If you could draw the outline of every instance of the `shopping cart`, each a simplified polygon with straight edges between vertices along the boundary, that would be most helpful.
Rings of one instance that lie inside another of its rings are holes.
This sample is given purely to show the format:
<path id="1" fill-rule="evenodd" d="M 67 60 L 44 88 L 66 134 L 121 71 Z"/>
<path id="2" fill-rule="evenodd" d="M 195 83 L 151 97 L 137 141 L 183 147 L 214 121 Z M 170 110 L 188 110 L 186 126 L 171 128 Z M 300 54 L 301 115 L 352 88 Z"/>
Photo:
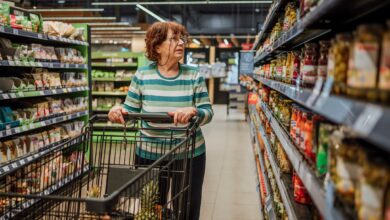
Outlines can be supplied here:
<path id="1" fill-rule="evenodd" d="M 193 119 L 186 127 L 176 127 L 166 124 L 172 122 L 172 118 L 165 114 L 130 114 L 127 119 L 127 124 L 118 132 L 109 131 L 104 128 L 94 128 L 94 124 L 108 120 L 107 116 L 99 115 L 93 117 L 84 131 L 73 143 L 64 142 L 64 147 L 43 158 L 32 161 L 4 178 L 0 184 L 0 219 L 133 219 L 137 220 L 182 219 L 189 219 L 191 180 L 191 167 L 195 144 L 196 132 L 198 125 L 198 119 Z"/>

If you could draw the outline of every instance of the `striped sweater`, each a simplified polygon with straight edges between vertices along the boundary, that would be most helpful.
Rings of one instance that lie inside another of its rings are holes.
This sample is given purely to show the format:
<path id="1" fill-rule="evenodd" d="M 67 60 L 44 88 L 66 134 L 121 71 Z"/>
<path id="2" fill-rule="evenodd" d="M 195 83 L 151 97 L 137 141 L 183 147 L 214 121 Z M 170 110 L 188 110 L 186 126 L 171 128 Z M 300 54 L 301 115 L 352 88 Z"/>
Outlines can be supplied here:
<path id="1" fill-rule="evenodd" d="M 204 78 L 199 73 L 198 68 L 180 64 L 179 74 L 173 78 L 168 78 L 160 74 L 155 63 L 153 63 L 147 66 L 139 68 L 132 80 L 124 105 L 127 111 L 139 113 L 165 113 L 173 111 L 179 108 L 188 107 L 196 107 L 198 111 L 198 116 L 200 119 L 200 125 L 204 125 L 210 122 L 213 116 L 213 112 Z M 160 131 L 142 130 L 143 137 L 161 137 L 161 143 L 147 144 L 143 143 L 143 146 L 137 146 L 137 155 L 149 159 L 156 159 L 162 154 L 158 152 L 166 152 L 168 144 L 164 143 L 163 138 L 169 138 L 171 133 L 169 130 Z M 205 153 L 205 141 L 201 130 L 199 127 L 196 134 L 195 157 Z M 167 125 L 157 124 L 142 122 L 142 128 L 149 128 L 167 126 Z M 174 137 L 181 137 L 186 134 L 176 132 Z M 168 126 L 172 127 L 175 125 L 171 124 Z"/>

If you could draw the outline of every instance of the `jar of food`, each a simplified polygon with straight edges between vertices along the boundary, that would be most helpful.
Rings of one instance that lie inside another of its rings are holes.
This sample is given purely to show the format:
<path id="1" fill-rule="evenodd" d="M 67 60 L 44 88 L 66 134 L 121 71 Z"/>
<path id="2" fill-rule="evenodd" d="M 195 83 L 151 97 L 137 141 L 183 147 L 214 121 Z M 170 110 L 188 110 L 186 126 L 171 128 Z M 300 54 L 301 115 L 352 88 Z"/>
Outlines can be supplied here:
<path id="1" fill-rule="evenodd" d="M 347 92 L 350 96 L 372 100 L 376 100 L 376 91 L 373 90 L 377 87 L 378 67 L 380 42 L 382 35 L 383 30 L 381 25 L 372 24 L 370 25 L 360 25 L 358 28 L 357 33 L 353 42 L 350 52 L 348 67 L 347 82 L 348 87 Z"/>
<path id="2" fill-rule="evenodd" d="M 335 39 L 332 41 L 332 45 L 329 51 L 328 62 L 328 78 L 332 78 L 334 82 L 333 85 L 333 92 L 336 94 L 344 94 L 346 91 L 346 83 L 348 67 L 349 54 L 352 36 L 348 33 L 337 34 Z"/>
<path id="3" fill-rule="evenodd" d="M 386 162 L 382 159 L 382 155 L 378 155 L 368 153 L 362 156 L 362 160 L 363 174 L 360 178 L 359 190 L 355 197 L 355 206 L 357 207 L 359 219 L 365 220 L 374 219 L 382 219 L 384 210 L 383 206 L 383 202 L 385 197 L 385 193 L 386 187 L 389 181 L 388 170 Z"/>
<path id="4" fill-rule="evenodd" d="M 281 80 L 279 81 L 285 82 L 287 73 L 286 74 L 287 68 L 287 56 L 284 54 L 282 55 L 281 56 L 282 71 Z"/>
<path id="5" fill-rule="evenodd" d="M 328 41 L 320 41 L 320 54 L 318 60 L 317 73 L 317 77 L 322 77 L 320 78 L 326 79 L 327 74 L 328 56 L 330 46 L 330 42 Z"/>
<path id="6" fill-rule="evenodd" d="M 282 125 L 286 128 L 285 129 L 289 130 L 290 125 L 291 113 L 291 106 L 292 102 L 293 101 L 285 99 L 282 104 L 282 108 L 280 112 L 280 117 Z"/>
<path id="7" fill-rule="evenodd" d="M 311 198 L 303 183 L 295 171 L 293 174 L 293 180 L 294 198 L 295 201 L 302 204 L 311 204 Z"/>
<path id="8" fill-rule="evenodd" d="M 291 67 L 290 65 L 291 80 L 290 80 L 292 84 L 297 85 L 295 84 L 299 83 L 300 64 L 301 62 L 299 52 L 300 51 L 292 51 L 291 54 Z"/>
<path id="9" fill-rule="evenodd" d="M 302 61 L 303 66 L 301 68 L 302 81 L 302 85 L 306 87 L 310 87 L 314 85 L 316 80 L 317 72 L 317 44 L 313 43 L 309 43 L 305 44 L 304 54 L 303 63 Z"/>
<path id="10" fill-rule="evenodd" d="M 330 139 L 330 135 L 333 129 L 332 125 L 321 123 L 319 124 L 318 133 L 318 138 L 317 142 L 318 148 L 316 154 L 316 169 L 319 176 L 322 176 L 326 174 L 328 169 L 328 150 Z"/>
<path id="11" fill-rule="evenodd" d="M 384 35 L 383 37 L 382 44 L 380 67 L 379 74 L 379 83 L 378 85 L 379 89 L 383 90 L 381 93 L 381 100 L 384 102 L 389 102 L 390 100 L 390 19 L 387 23 L 387 30 Z"/>
<path id="12" fill-rule="evenodd" d="M 291 58 L 292 60 L 291 52 L 290 52 L 287 54 L 284 72 L 284 78 L 283 82 L 286 83 L 290 84 L 291 82 L 291 68 L 292 62 Z"/>

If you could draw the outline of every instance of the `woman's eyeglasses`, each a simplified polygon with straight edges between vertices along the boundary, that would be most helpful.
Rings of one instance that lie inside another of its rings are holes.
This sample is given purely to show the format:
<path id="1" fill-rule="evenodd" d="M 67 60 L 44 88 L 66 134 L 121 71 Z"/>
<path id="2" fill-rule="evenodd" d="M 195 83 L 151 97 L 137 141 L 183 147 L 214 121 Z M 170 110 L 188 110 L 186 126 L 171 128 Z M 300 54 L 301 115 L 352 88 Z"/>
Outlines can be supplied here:
<path id="1" fill-rule="evenodd" d="M 188 42 L 188 38 L 184 36 L 179 36 L 181 37 L 172 37 L 167 39 L 171 42 L 175 42 L 174 43 L 178 44 L 180 40 L 186 45 Z"/>

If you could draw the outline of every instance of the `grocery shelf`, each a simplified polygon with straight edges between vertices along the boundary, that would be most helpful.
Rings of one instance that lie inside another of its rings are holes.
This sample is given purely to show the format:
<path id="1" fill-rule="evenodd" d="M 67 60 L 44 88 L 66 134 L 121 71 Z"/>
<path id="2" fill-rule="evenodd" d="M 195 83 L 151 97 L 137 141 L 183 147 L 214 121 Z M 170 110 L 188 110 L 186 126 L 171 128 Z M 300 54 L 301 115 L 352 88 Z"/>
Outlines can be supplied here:
<path id="1" fill-rule="evenodd" d="M 44 156 L 49 154 L 49 153 L 67 148 L 76 144 L 81 143 L 80 141 L 85 141 L 83 136 L 81 140 L 80 137 L 76 137 L 69 139 L 71 138 L 64 139 L 58 142 L 48 145 L 36 152 L 31 153 L 27 154 L 24 156 L 16 158 L 15 160 L 4 164 L 0 164 L 0 177 L 11 173 L 14 171 L 19 169 L 29 163 L 37 159 L 44 157 Z"/>
<path id="2" fill-rule="evenodd" d="M 78 118 L 88 115 L 88 111 L 80 111 L 82 112 L 72 113 L 74 114 L 65 115 L 37 122 L 29 124 L 30 125 L 25 125 L 18 127 L 13 128 L 0 131 L 0 138 L 4 138 L 12 136 L 18 134 L 41 128 L 59 123 L 66 121 L 72 120 Z"/>
<path id="3" fill-rule="evenodd" d="M 92 78 L 92 81 L 96 81 L 111 82 L 131 82 L 132 78 L 130 77 L 126 78 Z"/>
<path id="4" fill-rule="evenodd" d="M 0 100 L 4 100 L 21 98 L 36 97 L 47 96 L 60 94 L 73 93 L 77 92 L 88 91 L 89 89 L 86 85 L 81 87 L 64 88 L 52 89 L 36 91 L 32 91 L 5 93 L 0 94 Z"/>
<path id="5" fill-rule="evenodd" d="M 265 132 L 263 125 L 259 122 L 259 131 L 261 135 L 271 166 L 273 172 L 275 176 L 276 181 L 282 200 L 287 212 L 289 219 L 297 219 L 295 220 L 307 219 L 311 214 L 308 206 L 296 203 L 293 199 L 293 193 L 292 186 L 291 175 L 283 174 L 280 170 L 279 166 L 277 165 L 275 157 Z"/>
<path id="6" fill-rule="evenodd" d="M 88 46 L 88 42 L 70 39 L 61 37 L 51 36 L 45 34 L 28 31 L 17 29 L 7 26 L 0 26 L 0 35 L 3 35 L 13 37 L 17 37 L 25 39 L 33 39 L 40 42 L 45 43 L 54 44 L 52 43 L 60 44 Z"/>
<path id="7" fill-rule="evenodd" d="M 127 92 L 106 92 L 92 91 L 92 95 L 99 96 L 126 96 L 127 94 Z"/>
<path id="8" fill-rule="evenodd" d="M 318 38 L 326 34 L 331 32 L 331 30 L 339 26 L 344 27 L 343 25 L 361 17 L 389 4 L 389 2 L 378 0 L 364 0 L 352 2 L 348 0 L 328 0 L 324 1 L 320 1 L 317 6 L 313 7 L 305 16 L 296 22 L 294 26 L 284 33 L 263 52 L 255 57 L 255 64 L 263 63 L 269 61 L 271 57 L 284 52 L 288 48 L 293 49 L 313 39 Z M 278 14 L 274 13 L 274 19 L 277 19 Z M 333 23 L 329 22 L 329 20 L 335 21 Z M 327 22 L 323 22 L 323 20 L 327 20 Z M 258 43 L 262 43 L 260 39 Z M 341 30 L 345 30 L 342 27 Z"/>
<path id="9" fill-rule="evenodd" d="M 261 220 L 262 219 L 264 219 L 263 212 L 267 210 L 268 211 L 267 216 L 271 219 L 275 219 L 276 217 L 274 210 L 273 204 L 272 201 L 268 210 L 265 207 L 262 203 L 261 194 L 261 187 L 262 187 L 261 183 L 260 176 L 263 176 L 266 189 L 266 193 L 268 198 L 271 198 L 267 187 L 270 187 L 266 184 L 268 183 L 266 179 L 264 179 L 268 176 L 265 176 L 260 164 L 260 162 L 258 154 L 254 151 L 254 161 L 256 169 L 257 189 L 259 192 L 260 213 Z M 257 140 L 255 131 L 256 131 L 254 123 L 251 119 L 250 114 L 249 119 L 250 130 L 251 140 L 252 144 L 259 150 L 259 145 Z M 261 153 L 261 151 L 258 152 Z M 273 201 L 270 199 L 269 199 L 269 200 Z M 270 217 L 273 216 L 272 218 Z"/>
<path id="10" fill-rule="evenodd" d="M 114 63 L 98 62 L 92 62 L 92 67 L 110 67 L 115 68 L 119 67 L 120 68 L 132 67 L 136 67 L 139 65 L 136 63 Z"/>
<path id="11" fill-rule="evenodd" d="M 82 175 L 90 170 L 90 166 L 86 164 L 84 168 L 77 171 L 64 178 L 55 184 L 49 187 L 42 192 L 37 194 L 32 195 L 31 197 L 38 196 L 46 196 L 51 194 L 58 190 L 59 190 L 66 185 L 71 182 L 82 176 Z M 0 220 L 10 219 L 15 217 L 20 213 L 26 209 L 32 206 L 37 203 L 40 199 L 36 198 L 32 198 L 16 206 L 21 208 L 19 209 L 12 209 L 12 213 L 11 211 L 6 212 L 4 215 L 0 216 Z M 26 197 L 29 195 L 25 195 Z"/>
<path id="12" fill-rule="evenodd" d="M 265 33 L 270 32 L 273 25 L 276 23 L 277 19 L 278 11 L 279 11 L 287 4 L 288 0 L 278 0 L 276 3 L 271 6 L 269 13 L 266 18 L 260 31 L 258 35 L 258 40 L 255 44 L 253 48 L 253 49 L 257 49 L 259 41 L 260 42 L 261 42 L 265 35 Z"/>
<path id="13" fill-rule="evenodd" d="M 304 184 L 314 203 L 323 217 L 329 220 L 338 220 L 347 219 L 342 213 L 339 207 L 331 206 L 326 200 L 324 187 L 323 185 L 316 176 L 314 172 L 303 156 L 300 152 L 295 146 L 290 139 L 289 135 L 284 130 L 268 108 L 265 103 L 260 103 L 261 107 L 271 125 L 272 128 L 275 134 L 278 138 L 286 153 L 294 169 Z"/>
<path id="14" fill-rule="evenodd" d="M 325 88 L 322 93 L 321 92 L 308 89 L 297 88 L 296 86 L 264 78 L 254 74 L 254 79 L 271 88 L 281 93 L 312 111 L 325 117 L 335 123 L 344 125 L 349 127 L 360 134 L 361 137 L 374 144 L 384 150 L 390 153 L 390 135 L 388 135 L 388 126 L 390 123 L 390 109 L 382 106 L 363 102 L 344 97 L 333 95 L 328 95 Z M 326 82 L 324 88 L 326 87 Z"/>
<path id="15" fill-rule="evenodd" d="M 15 61 L 1 60 L 0 62 L 0 66 L 7 67 L 33 67 L 55 69 L 81 69 L 85 70 L 89 68 L 88 67 L 87 64 L 71 64 L 67 63 L 51 62 L 35 62 L 19 61 Z"/>

